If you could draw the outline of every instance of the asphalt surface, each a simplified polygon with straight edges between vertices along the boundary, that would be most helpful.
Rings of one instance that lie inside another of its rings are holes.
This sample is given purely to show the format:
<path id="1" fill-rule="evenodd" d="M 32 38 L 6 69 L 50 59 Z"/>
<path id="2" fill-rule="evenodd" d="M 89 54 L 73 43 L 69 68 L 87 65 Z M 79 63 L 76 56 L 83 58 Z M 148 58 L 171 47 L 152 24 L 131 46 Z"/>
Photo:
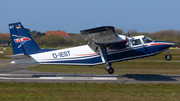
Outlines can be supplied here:
<path id="1" fill-rule="evenodd" d="M 79 83 L 82 82 L 86 82 L 105 83 L 103 82 L 112 83 L 180 83 L 180 75 L 167 75 L 149 74 L 123 74 L 115 75 L 117 74 L 112 75 L 106 74 L 88 74 L 70 73 L 59 73 L 43 72 L 29 71 L 25 69 L 27 68 L 35 66 L 37 65 L 33 64 L 26 64 L 22 65 L 16 64 L 10 64 L 11 60 L 0 60 L 0 82 L 45 82 L 49 83 L 60 82 L 75 82 Z"/>

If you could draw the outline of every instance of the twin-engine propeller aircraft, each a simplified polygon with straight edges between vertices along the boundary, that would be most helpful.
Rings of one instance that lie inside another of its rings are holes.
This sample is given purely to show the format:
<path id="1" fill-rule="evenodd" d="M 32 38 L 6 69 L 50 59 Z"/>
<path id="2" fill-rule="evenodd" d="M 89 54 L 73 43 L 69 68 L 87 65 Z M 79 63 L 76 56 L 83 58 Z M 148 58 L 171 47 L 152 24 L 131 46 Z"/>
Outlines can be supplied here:
<path id="1" fill-rule="evenodd" d="M 46 64 L 67 65 L 82 65 L 93 66 L 103 64 L 105 64 L 105 70 L 110 74 L 114 74 L 114 69 L 110 65 L 114 62 L 127 60 L 139 58 L 151 56 L 158 54 L 168 49 L 175 44 L 167 42 L 159 41 L 155 41 L 147 37 L 142 35 L 134 37 L 130 37 L 130 35 L 127 36 L 123 35 L 118 35 L 114 27 L 110 26 L 106 26 L 80 31 L 84 39 L 88 41 L 88 45 L 85 45 L 71 48 L 61 49 L 40 49 L 33 39 L 32 38 L 28 33 L 20 22 L 17 23 L 15 23 L 9 24 L 10 33 L 11 37 L 11 41 L 13 50 L 13 55 L 7 57 L 11 57 L 15 60 L 10 63 L 18 63 L 22 64 L 26 63 L 41 64 Z M 166 59 L 170 61 L 171 57 L 168 50 L 168 54 L 166 55 Z"/>

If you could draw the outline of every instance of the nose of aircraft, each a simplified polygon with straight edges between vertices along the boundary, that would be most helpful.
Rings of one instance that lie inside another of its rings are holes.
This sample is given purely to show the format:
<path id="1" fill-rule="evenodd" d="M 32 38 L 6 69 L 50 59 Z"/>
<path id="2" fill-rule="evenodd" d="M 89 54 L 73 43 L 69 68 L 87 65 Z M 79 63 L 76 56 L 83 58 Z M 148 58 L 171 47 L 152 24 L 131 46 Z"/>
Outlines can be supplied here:
<path id="1" fill-rule="evenodd" d="M 165 45 L 168 49 L 169 48 L 175 45 L 174 43 L 166 42 L 165 41 Z"/>
<path id="2" fill-rule="evenodd" d="M 156 41 L 152 44 L 150 45 L 153 45 L 158 46 L 160 50 L 168 49 L 169 48 L 173 46 L 175 44 L 173 43 L 162 41 Z"/>

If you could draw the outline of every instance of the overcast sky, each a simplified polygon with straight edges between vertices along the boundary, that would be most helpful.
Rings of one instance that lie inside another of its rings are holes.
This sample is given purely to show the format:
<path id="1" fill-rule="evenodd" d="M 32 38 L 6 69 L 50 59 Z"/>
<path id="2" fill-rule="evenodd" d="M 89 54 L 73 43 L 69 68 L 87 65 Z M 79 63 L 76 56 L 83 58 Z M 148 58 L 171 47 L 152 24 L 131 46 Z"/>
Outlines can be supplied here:
<path id="1" fill-rule="evenodd" d="M 100 26 L 113 26 L 117 28 L 123 29 L 125 32 L 128 29 L 135 29 L 139 32 L 149 32 L 149 33 L 161 30 L 170 30 L 168 29 L 180 30 L 180 0 L 0 0 L 0 32 L 5 33 L 9 33 L 8 24 L 20 21 L 24 26 L 25 28 L 29 28 L 31 31 L 36 30 L 41 32 L 45 32 L 48 30 L 62 30 L 68 33 L 80 33 L 80 30 L 83 30 Z"/>

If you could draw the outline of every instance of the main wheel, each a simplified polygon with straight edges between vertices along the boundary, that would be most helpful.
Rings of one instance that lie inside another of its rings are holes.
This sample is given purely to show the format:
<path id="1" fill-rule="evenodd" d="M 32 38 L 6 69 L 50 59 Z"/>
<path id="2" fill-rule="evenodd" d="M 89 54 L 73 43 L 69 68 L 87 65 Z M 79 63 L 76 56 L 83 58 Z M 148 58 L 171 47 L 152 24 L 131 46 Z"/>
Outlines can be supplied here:
<path id="1" fill-rule="evenodd" d="M 114 69 L 112 68 L 111 67 L 108 71 L 109 74 L 113 74 L 114 73 Z"/>
<path id="2" fill-rule="evenodd" d="M 166 55 L 165 58 L 168 62 L 169 61 L 172 59 L 171 55 Z"/>
<path id="3" fill-rule="evenodd" d="M 107 63 L 104 68 L 105 68 L 106 72 L 107 71 L 111 68 L 111 64 L 109 63 Z"/>

